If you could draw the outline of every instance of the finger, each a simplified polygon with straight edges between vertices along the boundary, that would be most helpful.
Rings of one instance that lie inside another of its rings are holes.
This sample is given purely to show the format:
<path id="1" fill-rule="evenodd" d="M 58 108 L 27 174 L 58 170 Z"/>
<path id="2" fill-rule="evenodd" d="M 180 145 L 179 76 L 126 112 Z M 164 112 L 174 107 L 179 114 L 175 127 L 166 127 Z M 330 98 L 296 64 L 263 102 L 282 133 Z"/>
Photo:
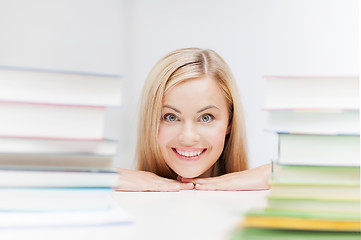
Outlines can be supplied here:
<path id="1" fill-rule="evenodd" d="M 223 182 L 218 182 L 220 183 L 213 183 L 199 184 L 195 184 L 195 188 L 196 190 L 205 191 L 216 191 L 227 190 L 231 190 L 228 185 Z"/>
<path id="2" fill-rule="evenodd" d="M 149 182 L 147 185 L 143 184 L 144 185 L 122 185 L 122 187 L 119 187 L 115 189 L 115 191 L 119 191 L 136 192 L 176 192 L 180 191 L 180 183 L 176 184 L 162 183 L 164 184 L 156 183 L 149 184 Z"/>
<path id="3" fill-rule="evenodd" d="M 200 181 L 204 180 L 204 177 L 203 179 L 201 178 L 188 178 L 180 177 L 180 181 L 183 183 L 198 183 Z"/>
<path id="4" fill-rule="evenodd" d="M 181 183 L 174 181 L 176 180 L 171 180 L 171 182 L 164 182 L 158 183 L 156 187 L 155 186 L 154 191 L 171 192 L 177 192 L 181 190 L 193 190 L 194 188 L 194 184 L 192 183 Z"/>
<path id="5" fill-rule="evenodd" d="M 195 184 L 199 184 L 216 183 L 221 182 L 225 180 L 225 177 L 223 176 L 219 176 L 221 177 L 202 178 L 181 178 L 181 182 L 190 183 L 190 182 Z"/>
<path id="6" fill-rule="evenodd" d="M 176 183 L 170 182 L 172 183 L 166 182 L 162 182 L 160 183 L 156 183 L 151 186 L 147 191 L 160 192 L 176 192 L 180 191 L 181 187 L 180 188 L 180 183 Z"/>
<path id="7" fill-rule="evenodd" d="M 184 178 L 180 176 L 176 179 L 180 178 L 179 179 L 178 181 L 182 182 L 183 183 L 194 183 L 192 182 L 196 179 L 194 178 Z"/>
<path id="8" fill-rule="evenodd" d="M 192 183 L 180 183 L 180 190 L 193 190 L 195 187 L 196 186 Z"/>

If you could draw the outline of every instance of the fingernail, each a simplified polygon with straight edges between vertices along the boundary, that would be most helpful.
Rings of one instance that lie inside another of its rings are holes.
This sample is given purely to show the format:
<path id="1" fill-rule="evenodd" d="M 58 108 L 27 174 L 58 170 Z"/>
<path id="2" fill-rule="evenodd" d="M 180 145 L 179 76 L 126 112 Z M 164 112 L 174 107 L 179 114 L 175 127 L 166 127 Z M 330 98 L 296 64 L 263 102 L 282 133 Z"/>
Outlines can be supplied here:
<path id="1" fill-rule="evenodd" d="M 193 183 L 187 183 L 187 185 L 191 186 L 195 186 L 194 185 Z"/>
<path id="2" fill-rule="evenodd" d="M 195 187 L 198 188 L 200 187 L 200 184 L 195 184 Z"/>

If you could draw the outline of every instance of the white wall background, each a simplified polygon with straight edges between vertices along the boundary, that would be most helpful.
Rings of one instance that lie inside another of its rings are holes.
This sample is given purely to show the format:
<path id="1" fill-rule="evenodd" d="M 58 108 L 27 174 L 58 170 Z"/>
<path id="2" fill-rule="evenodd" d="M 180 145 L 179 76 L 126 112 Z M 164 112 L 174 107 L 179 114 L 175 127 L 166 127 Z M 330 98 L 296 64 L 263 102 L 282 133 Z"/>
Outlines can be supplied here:
<path id="1" fill-rule="evenodd" d="M 119 0 L 44 0 L 0 0 L 0 66 L 50 70 L 57 71 L 83 72 L 112 75 L 120 75 L 123 71 L 122 67 L 124 38 L 123 31 L 123 1 Z"/>
<path id="2" fill-rule="evenodd" d="M 199 0 L 184 0 L 180 1 L 170 0 L 133 0 L 125 2 L 124 14 L 125 24 L 125 76 L 124 107 L 120 113 L 111 112 L 109 116 L 117 116 L 109 123 L 111 127 L 107 134 L 120 137 L 121 154 L 117 164 L 122 167 L 131 167 L 136 139 L 137 105 L 143 83 L 152 66 L 165 54 L 175 49 L 185 47 L 197 47 L 214 49 L 227 61 L 234 73 L 244 104 L 250 156 L 250 166 L 254 167 L 266 163 L 277 156 L 277 145 L 276 136 L 263 131 L 266 121 L 266 113 L 261 110 L 264 100 L 265 86 L 262 75 L 359 75 L 358 0 Z M 120 125 L 116 118 L 120 118 Z"/>
<path id="3" fill-rule="evenodd" d="M 123 107 L 119 109 L 109 109 L 106 136 L 119 139 L 120 154 L 117 163 L 119 167 L 132 168 L 136 138 L 138 102 L 143 83 L 152 66 L 163 56 L 170 51 L 185 47 L 211 48 L 218 52 L 229 64 L 236 78 L 244 105 L 250 156 L 250 166 L 254 167 L 266 163 L 276 157 L 277 149 L 276 135 L 263 132 L 266 122 L 266 113 L 261 110 L 266 90 L 262 75 L 359 75 L 359 8 L 357 0 L 101 0 L 0 0 L 0 65 L 115 74 L 124 74 Z"/>

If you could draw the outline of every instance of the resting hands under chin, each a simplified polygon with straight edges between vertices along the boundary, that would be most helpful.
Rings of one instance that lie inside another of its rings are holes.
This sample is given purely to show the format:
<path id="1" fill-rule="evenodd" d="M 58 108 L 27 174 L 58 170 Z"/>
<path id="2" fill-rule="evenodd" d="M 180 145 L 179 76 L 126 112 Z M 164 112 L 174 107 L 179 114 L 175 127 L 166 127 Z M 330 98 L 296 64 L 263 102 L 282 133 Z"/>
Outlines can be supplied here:
<path id="1" fill-rule="evenodd" d="M 243 171 L 226 174 L 217 177 L 203 178 L 188 178 L 178 177 L 178 180 L 184 183 L 193 183 L 196 190 L 207 190 L 212 191 L 221 190 L 225 191 L 229 190 L 233 191 L 242 190 L 265 190 L 269 189 L 270 168 L 270 164 L 266 164 L 256 168 Z"/>
<path id="2" fill-rule="evenodd" d="M 143 191 L 176 192 L 182 190 L 190 190 L 194 189 L 194 184 L 190 183 L 183 183 L 176 180 L 161 177 L 155 174 L 150 172 L 133 170 L 123 169 L 118 169 L 119 174 L 120 172 L 118 187 L 114 189 L 117 191 Z"/>
<path id="3" fill-rule="evenodd" d="M 178 181 L 172 179 L 164 178 L 150 172 L 133 170 L 123 169 L 118 169 L 120 174 L 118 187 L 114 190 L 119 191 L 143 191 L 176 192 L 182 190 L 190 190 L 194 189 L 199 190 L 205 190 L 214 191 L 218 190 L 222 191 L 253 190 L 265 190 L 269 189 L 270 165 L 266 164 L 256 168 L 239 172 L 231 173 L 216 177 L 204 178 L 188 178 L 178 177 Z"/>

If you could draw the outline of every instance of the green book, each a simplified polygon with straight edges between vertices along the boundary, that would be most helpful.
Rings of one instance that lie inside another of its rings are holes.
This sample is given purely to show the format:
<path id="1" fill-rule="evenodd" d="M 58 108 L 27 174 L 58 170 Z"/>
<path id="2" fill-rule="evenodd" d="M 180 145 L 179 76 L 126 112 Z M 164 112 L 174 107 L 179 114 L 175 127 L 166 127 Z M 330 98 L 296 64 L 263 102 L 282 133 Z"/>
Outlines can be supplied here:
<path id="1" fill-rule="evenodd" d="M 332 183 L 336 184 L 345 183 L 360 183 L 360 167 L 358 166 L 350 167 L 352 166 L 316 166 L 294 165 L 284 165 L 276 163 L 273 163 L 273 172 L 272 177 L 274 181 L 281 182 L 309 183 Z"/>
<path id="2" fill-rule="evenodd" d="M 319 198 L 308 198 L 286 197 L 280 197 L 268 196 L 268 201 L 267 208 L 271 209 L 288 210 L 312 211 L 325 212 L 352 212 L 360 214 L 360 200 L 354 199 L 335 199 L 323 198 L 325 199 Z"/>
<path id="3" fill-rule="evenodd" d="M 318 219 L 339 220 L 353 220 L 360 221 L 361 217 L 359 212 L 339 212 L 337 213 L 333 212 L 311 211 L 286 210 L 266 209 L 253 209 L 246 212 L 245 217 L 249 216 L 272 217 L 286 217 L 290 218 L 309 219 Z"/>
<path id="4" fill-rule="evenodd" d="M 315 231 L 354 232 L 360 232 L 360 227 L 361 225 L 359 213 L 340 213 L 296 211 L 264 210 L 260 209 L 260 210 L 255 209 L 247 212 L 244 219 L 240 222 L 240 226 L 246 228 L 256 228 L 275 229 L 292 230 Z"/>
<path id="5" fill-rule="evenodd" d="M 333 182 L 308 182 L 280 181 L 274 180 L 270 181 L 271 188 L 269 196 L 281 198 L 304 198 L 325 199 L 354 200 L 360 200 L 360 181 L 353 181 L 341 182 L 337 183 Z"/>
<path id="6" fill-rule="evenodd" d="M 329 232 L 311 231 L 306 231 L 284 230 L 265 229 L 255 228 L 239 228 L 232 233 L 229 240 L 359 240 L 361 237 L 360 233 Z"/>

